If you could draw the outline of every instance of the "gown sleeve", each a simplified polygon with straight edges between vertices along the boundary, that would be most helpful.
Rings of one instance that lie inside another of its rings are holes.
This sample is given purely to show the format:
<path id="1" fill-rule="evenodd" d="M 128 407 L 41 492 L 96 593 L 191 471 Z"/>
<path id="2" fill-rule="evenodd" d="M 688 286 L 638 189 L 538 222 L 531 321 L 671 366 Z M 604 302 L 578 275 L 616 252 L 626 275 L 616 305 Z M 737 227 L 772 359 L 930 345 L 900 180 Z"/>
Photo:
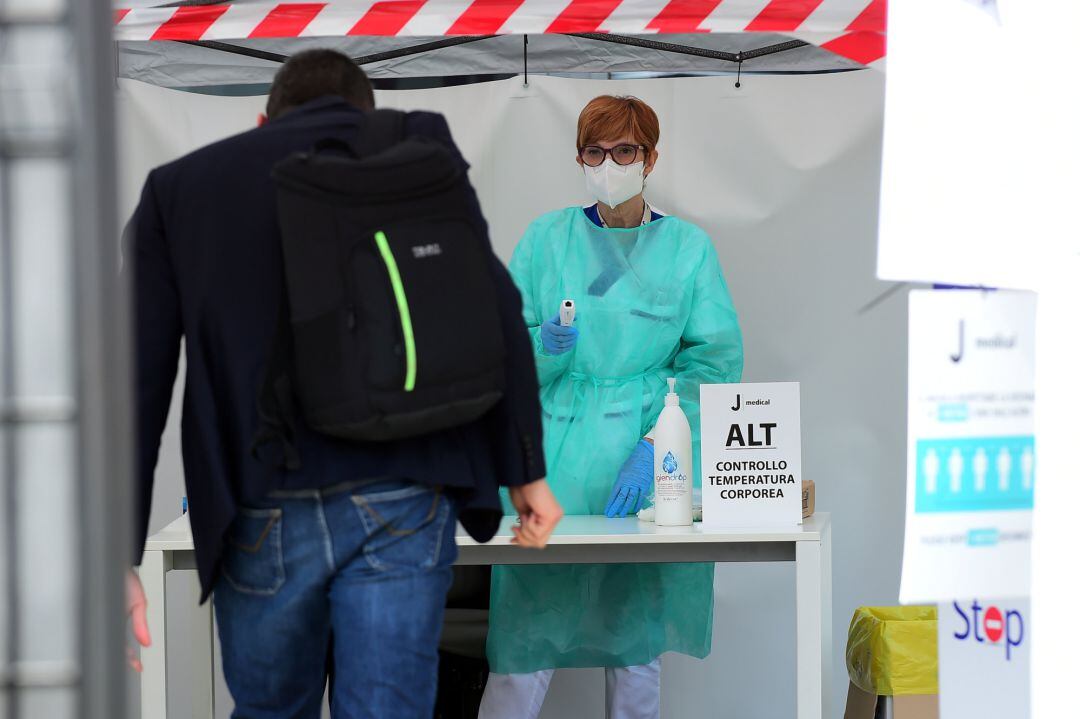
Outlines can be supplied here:
<path id="1" fill-rule="evenodd" d="M 558 355 L 550 355 L 544 350 L 540 335 L 542 324 L 553 316 L 558 310 L 557 305 L 549 308 L 541 306 L 542 302 L 539 296 L 538 278 L 542 277 L 544 269 L 536 264 L 544 262 L 543 253 L 538 251 L 537 245 L 540 235 L 536 229 L 536 223 L 532 223 L 516 248 L 509 264 L 509 270 L 522 296 L 524 320 L 530 334 L 537 367 L 539 384 L 541 388 L 548 386 L 567 371 L 573 352 L 568 352 Z"/>
<path id="2" fill-rule="evenodd" d="M 673 364 L 677 392 L 680 396 L 680 404 L 693 429 L 695 465 L 700 467 L 700 385 L 705 384 L 736 383 L 741 381 L 743 366 L 743 343 L 736 313 L 712 242 L 706 238 L 703 256 L 695 276 L 690 311 Z M 659 394 L 654 403 L 647 427 L 653 427 L 663 406 L 663 395 Z"/>

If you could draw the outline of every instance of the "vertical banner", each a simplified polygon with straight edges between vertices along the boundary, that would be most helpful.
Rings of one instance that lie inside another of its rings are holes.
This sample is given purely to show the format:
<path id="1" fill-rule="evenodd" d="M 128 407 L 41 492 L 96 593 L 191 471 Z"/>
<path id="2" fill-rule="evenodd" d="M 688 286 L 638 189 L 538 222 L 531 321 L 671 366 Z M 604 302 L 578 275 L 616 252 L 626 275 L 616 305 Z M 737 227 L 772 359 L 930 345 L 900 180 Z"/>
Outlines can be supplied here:
<path id="1" fill-rule="evenodd" d="M 1029 600 L 989 600 L 969 599 L 940 604 L 938 615 L 938 647 L 940 719 L 986 719 L 990 717 L 1006 717 L 1010 719 L 1027 719 L 1031 716 L 1030 695 L 1032 630 Z"/>
<path id="2" fill-rule="evenodd" d="M 1047 28 L 1076 28 L 1080 22 L 1080 4 L 1072 0 L 905 0 L 888 3 L 888 80 L 886 84 L 877 276 L 884 279 L 1030 288 L 1040 287 L 1046 266 L 1068 261 L 1080 252 L 1075 196 L 1080 183 L 1080 107 L 1070 89 L 1075 87 L 1073 43 L 1044 43 Z M 997 58 L 1035 43 L 1051 45 L 1040 57 L 1040 82 L 1033 82 L 1025 63 L 1000 63 Z"/>
<path id="3" fill-rule="evenodd" d="M 958 291 L 912 291 L 909 306 L 909 404 L 908 408 L 907 519 L 900 599 L 905 603 L 951 601 L 955 596 L 1022 597 L 1029 595 L 1031 524 L 1035 478 L 1034 413 L 1034 353 L 1035 295 L 1029 292 Z"/>
<path id="4" fill-rule="evenodd" d="M 708 528 L 729 528 L 802 523 L 801 421 L 799 383 L 771 383 L 712 384 L 701 386 L 701 433 L 703 527 Z"/>

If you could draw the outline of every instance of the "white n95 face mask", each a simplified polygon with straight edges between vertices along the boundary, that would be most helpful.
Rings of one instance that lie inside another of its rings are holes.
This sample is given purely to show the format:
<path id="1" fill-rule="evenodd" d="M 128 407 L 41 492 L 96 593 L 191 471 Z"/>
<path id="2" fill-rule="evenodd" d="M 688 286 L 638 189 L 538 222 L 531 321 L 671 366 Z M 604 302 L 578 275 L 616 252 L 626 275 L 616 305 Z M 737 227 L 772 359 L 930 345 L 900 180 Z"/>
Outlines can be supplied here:
<path id="1" fill-rule="evenodd" d="M 610 157 L 597 167 L 583 166 L 587 192 L 598 201 L 603 203 L 609 207 L 614 208 L 643 192 L 644 182 L 644 161 L 624 166 L 616 164 Z"/>

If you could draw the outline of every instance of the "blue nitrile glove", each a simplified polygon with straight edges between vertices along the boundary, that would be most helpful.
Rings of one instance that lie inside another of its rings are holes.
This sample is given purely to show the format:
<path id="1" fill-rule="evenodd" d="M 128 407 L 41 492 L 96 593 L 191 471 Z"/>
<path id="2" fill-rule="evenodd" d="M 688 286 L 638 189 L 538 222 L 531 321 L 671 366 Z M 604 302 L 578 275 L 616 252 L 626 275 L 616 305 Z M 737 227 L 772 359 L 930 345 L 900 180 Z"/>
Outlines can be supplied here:
<path id="1" fill-rule="evenodd" d="M 560 324 L 560 316 L 556 316 L 541 326 L 541 340 L 545 352 L 550 355 L 560 355 L 572 349 L 575 345 L 580 332 L 574 327 L 565 327 Z"/>
<path id="2" fill-rule="evenodd" d="M 643 438 L 637 445 L 621 469 L 608 502 L 605 513 L 607 517 L 625 517 L 638 511 L 646 498 L 651 492 L 654 481 L 654 446 Z"/>

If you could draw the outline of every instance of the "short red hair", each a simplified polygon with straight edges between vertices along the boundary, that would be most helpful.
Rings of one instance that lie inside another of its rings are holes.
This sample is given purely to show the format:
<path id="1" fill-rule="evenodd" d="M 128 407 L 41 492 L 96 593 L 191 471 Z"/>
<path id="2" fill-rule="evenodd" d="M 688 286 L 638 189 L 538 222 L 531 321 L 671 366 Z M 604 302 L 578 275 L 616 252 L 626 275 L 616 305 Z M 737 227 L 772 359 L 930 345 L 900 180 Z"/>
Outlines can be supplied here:
<path id="1" fill-rule="evenodd" d="M 577 149 L 602 141 L 612 141 L 624 136 L 639 144 L 644 145 L 649 152 L 656 150 L 660 135 L 659 120 L 654 110 L 642 100 L 631 96 L 619 97 L 607 95 L 597 97 L 588 103 L 579 115 L 577 130 Z"/>

